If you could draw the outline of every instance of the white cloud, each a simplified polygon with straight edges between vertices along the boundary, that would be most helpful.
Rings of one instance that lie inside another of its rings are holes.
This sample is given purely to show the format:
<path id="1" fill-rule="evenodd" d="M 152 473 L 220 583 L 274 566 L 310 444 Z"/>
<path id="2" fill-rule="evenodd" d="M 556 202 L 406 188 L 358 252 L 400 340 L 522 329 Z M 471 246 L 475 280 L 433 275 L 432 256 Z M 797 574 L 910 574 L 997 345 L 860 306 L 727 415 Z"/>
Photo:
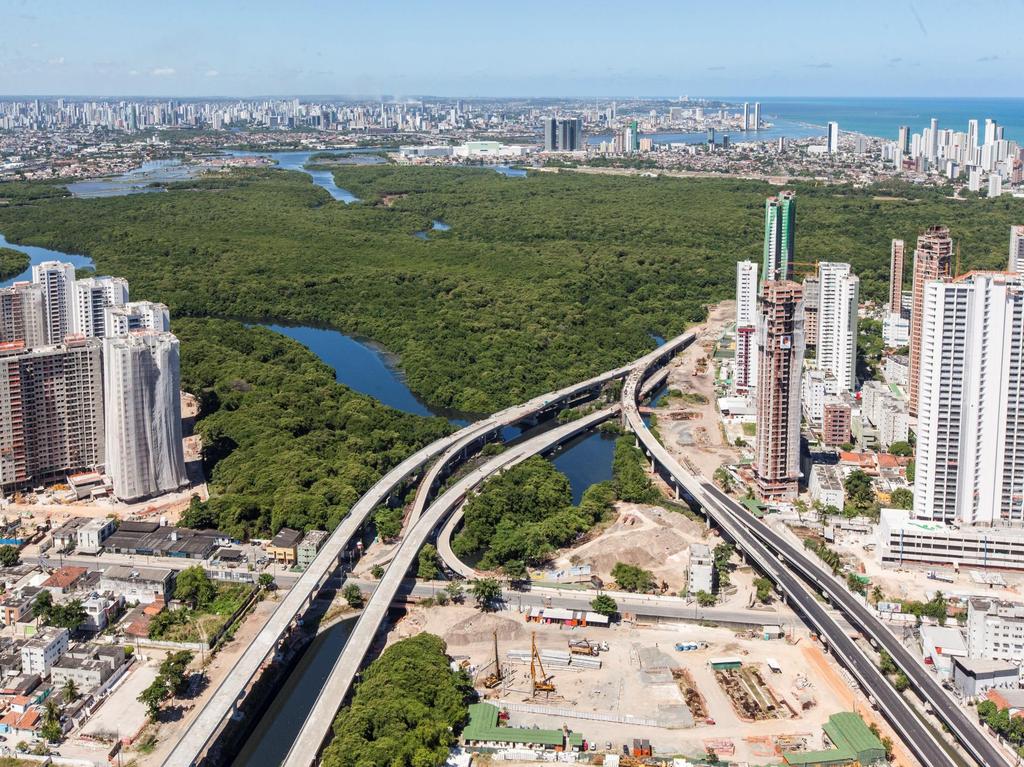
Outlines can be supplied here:
<path id="1" fill-rule="evenodd" d="M 158 67 L 151 70 L 150 73 L 153 76 L 161 77 L 166 76 L 173 76 L 176 72 L 174 68 L 170 67 Z"/>
<path id="2" fill-rule="evenodd" d="M 129 75 L 134 77 L 139 75 L 139 71 L 134 69 L 129 71 Z"/>
<path id="3" fill-rule="evenodd" d="M 65 57 L 61 56 L 62 57 L 58 57 L 52 58 L 48 60 L 48 64 L 56 66 L 64 65 L 65 61 Z"/>
<path id="4" fill-rule="evenodd" d="M 219 71 L 215 69 L 211 69 L 205 72 L 206 77 L 216 77 L 219 75 Z"/>

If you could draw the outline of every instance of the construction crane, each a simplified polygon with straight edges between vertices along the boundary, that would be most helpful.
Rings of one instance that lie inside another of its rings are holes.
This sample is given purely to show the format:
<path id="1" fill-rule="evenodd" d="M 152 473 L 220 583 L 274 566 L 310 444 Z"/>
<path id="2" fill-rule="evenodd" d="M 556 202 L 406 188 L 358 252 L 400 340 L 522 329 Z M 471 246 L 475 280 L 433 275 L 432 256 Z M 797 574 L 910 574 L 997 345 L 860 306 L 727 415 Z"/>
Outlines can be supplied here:
<path id="1" fill-rule="evenodd" d="M 498 651 L 497 631 L 493 631 L 494 653 L 494 670 L 483 681 L 484 688 L 491 689 L 496 687 L 502 682 L 503 678 Z"/>
<path id="2" fill-rule="evenodd" d="M 538 692 L 550 693 L 555 691 L 555 685 L 551 682 L 549 677 L 544 670 L 536 643 L 536 634 L 534 631 L 531 638 L 531 647 L 532 651 L 530 668 L 532 685 L 532 695 L 536 696 Z"/>

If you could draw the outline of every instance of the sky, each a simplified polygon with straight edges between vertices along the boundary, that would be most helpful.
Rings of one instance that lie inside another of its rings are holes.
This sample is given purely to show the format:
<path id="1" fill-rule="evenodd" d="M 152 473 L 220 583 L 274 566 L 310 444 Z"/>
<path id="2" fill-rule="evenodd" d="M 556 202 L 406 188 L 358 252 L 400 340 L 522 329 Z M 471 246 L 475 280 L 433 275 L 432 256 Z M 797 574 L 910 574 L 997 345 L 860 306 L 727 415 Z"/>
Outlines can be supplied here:
<path id="1" fill-rule="evenodd" d="M 0 0 L 0 95 L 178 96 L 347 95 L 527 96 L 557 97 L 761 95 L 782 96 L 1024 96 L 1024 47 L 1018 44 L 1024 21 L 1024 0 L 988 0 L 975 6 L 958 0 L 859 0 L 855 3 L 818 0 L 646 1 L 563 1 L 361 0 L 120 0 Z"/>

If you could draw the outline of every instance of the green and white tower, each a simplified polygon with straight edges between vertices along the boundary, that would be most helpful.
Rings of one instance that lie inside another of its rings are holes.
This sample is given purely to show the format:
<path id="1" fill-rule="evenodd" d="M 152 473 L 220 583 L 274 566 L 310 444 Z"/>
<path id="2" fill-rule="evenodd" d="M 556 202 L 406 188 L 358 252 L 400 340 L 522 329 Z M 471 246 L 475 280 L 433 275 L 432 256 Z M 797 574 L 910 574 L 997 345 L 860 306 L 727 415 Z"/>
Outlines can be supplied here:
<path id="1" fill-rule="evenodd" d="M 761 279 L 765 281 L 787 280 L 792 278 L 793 264 L 795 260 L 794 242 L 795 238 L 796 214 L 795 191 L 783 191 L 776 197 L 767 198 L 765 206 L 765 226 L 763 260 Z"/>

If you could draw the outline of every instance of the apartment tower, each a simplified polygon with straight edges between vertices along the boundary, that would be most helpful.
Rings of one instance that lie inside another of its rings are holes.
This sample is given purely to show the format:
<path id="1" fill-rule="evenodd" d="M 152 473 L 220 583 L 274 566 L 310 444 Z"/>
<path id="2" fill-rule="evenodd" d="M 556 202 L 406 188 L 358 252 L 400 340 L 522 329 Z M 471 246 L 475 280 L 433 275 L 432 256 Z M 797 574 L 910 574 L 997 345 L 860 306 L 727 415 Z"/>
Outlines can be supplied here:
<path id="1" fill-rule="evenodd" d="M 1013 225 L 1011 229 L 1010 243 L 1008 265 L 1008 271 L 1018 273 L 1024 271 L 1024 225 Z"/>
<path id="2" fill-rule="evenodd" d="M 73 282 L 73 305 L 72 328 L 73 332 L 87 337 L 102 337 L 106 335 L 105 326 L 105 310 L 109 307 L 119 306 L 127 303 L 129 291 L 128 282 L 124 278 L 104 276 L 81 279 Z"/>
<path id="3" fill-rule="evenodd" d="M 909 395 L 908 402 L 910 415 L 917 415 L 918 411 L 921 348 L 923 324 L 924 299 L 927 282 L 937 280 L 946 280 L 950 279 L 953 247 L 948 228 L 941 226 L 932 226 L 919 236 L 914 254 L 912 296 L 913 301 L 910 326 L 909 363 L 908 377 Z"/>
<path id="4" fill-rule="evenodd" d="M 734 387 L 737 394 L 747 394 L 756 387 L 757 367 L 757 358 L 756 343 L 758 268 L 757 263 L 750 261 L 737 262 L 736 291 L 737 313 Z"/>
<path id="5" fill-rule="evenodd" d="M 105 339 L 103 354 L 104 382 L 104 401 L 106 416 L 106 467 L 117 497 L 129 501 L 179 489 L 187 483 L 182 450 L 181 415 L 179 392 L 180 381 L 178 340 L 170 333 L 151 331 L 136 331 L 127 336 Z"/>
<path id="6" fill-rule="evenodd" d="M 96 469 L 104 463 L 104 438 L 103 389 L 100 344 L 98 340 L 69 337 L 66 344 L 27 349 L 21 340 L 0 345 L 0 483 L 6 489 L 57 478 L 71 471 Z"/>
<path id="7" fill-rule="evenodd" d="M 817 346 L 819 331 L 819 315 L 820 283 L 818 275 L 805 277 L 802 284 L 803 288 L 804 325 L 805 342 L 808 348 Z"/>
<path id="8" fill-rule="evenodd" d="M 48 261 L 32 266 L 32 282 L 41 285 L 43 289 L 47 344 L 60 344 L 72 330 L 73 316 L 73 290 L 75 279 L 75 267 L 69 263 L 54 261 Z"/>
<path id="9" fill-rule="evenodd" d="M 783 191 L 776 197 L 766 199 L 762 272 L 761 277 L 762 282 L 773 281 L 786 281 L 792 278 L 796 221 L 796 210 L 795 191 Z"/>
<path id="10" fill-rule="evenodd" d="M 800 445 L 800 391 L 804 344 L 802 290 L 800 284 L 790 281 L 768 281 L 762 285 L 757 336 L 758 360 L 758 381 L 756 403 L 757 432 L 754 460 L 754 468 L 759 496 L 765 500 L 787 500 L 795 498 L 798 493 Z"/>
<path id="11" fill-rule="evenodd" d="M 889 292 L 889 313 L 899 316 L 902 312 L 902 300 L 905 244 L 903 240 L 893 239 L 891 243 Z"/>
<path id="12" fill-rule="evenodd" d="M 921 519 L 966 525 L 1024 524 L 1024 284 L 1017 274 L 976 272 L 951 281 L 932 281 L 924 288 L 921 319 L 918 416 L 914 516 Z"/>
<path id="13" fill-rule="evenodd" d="M 27 282 L 20 282 L 10 287 L 0 289 L 0 343 L 22 342 L 27 349 L 47 344 L 47 332 L 43 291 L 42 286 Z"/>
<path id="14" fill-rule="evenodd" d="M 823 262 L 819 264 L 818 338 L 816 352 L 818 368 L 834 376 L 841 390 L 852 391 L 856 383 L 856 349 L 859 297 L 859 278 L 851 273 L 850 264 Z"/>

